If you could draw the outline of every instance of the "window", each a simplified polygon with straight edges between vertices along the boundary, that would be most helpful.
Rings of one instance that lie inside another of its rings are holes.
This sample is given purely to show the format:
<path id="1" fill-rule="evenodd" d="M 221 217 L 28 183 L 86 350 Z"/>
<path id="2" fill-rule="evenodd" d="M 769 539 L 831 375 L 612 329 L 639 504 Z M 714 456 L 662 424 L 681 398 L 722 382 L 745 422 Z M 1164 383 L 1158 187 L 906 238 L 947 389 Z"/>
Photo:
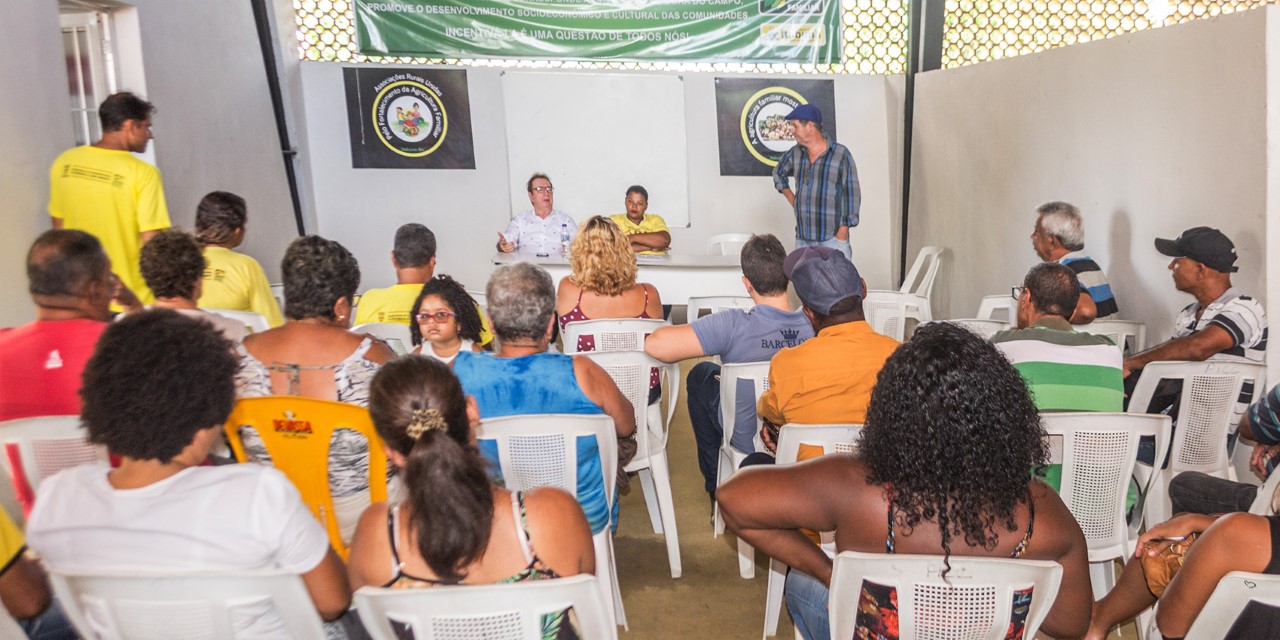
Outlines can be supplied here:
<path id="1" fill-rule="evenodd" d="M 77 144 L 88 144 L 100 138 L 102 134 L 96 108 L 116 87 L 115 63 L 111 43 L 110 14 L 100 11 L 86 10 L 77 4 L 69 8 L 64 1 L 61 15 L 62 37 L 66 60 L 69 86 L 70 112 Z"/>

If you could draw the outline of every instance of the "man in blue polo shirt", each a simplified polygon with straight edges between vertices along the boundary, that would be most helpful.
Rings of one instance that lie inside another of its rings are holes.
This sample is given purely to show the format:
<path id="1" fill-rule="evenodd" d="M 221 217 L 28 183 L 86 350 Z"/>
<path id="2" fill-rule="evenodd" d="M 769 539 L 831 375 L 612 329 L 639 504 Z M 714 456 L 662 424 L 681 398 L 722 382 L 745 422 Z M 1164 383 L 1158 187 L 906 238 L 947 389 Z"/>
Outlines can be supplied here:
<path id="1" fill-rule="evenodd" d="M 829 139 L 822 130 L 823 119 L 820 110 L 812 104 L 804 104 L 797 107 L 786 116 L 797 144 L 781 157 L 773 172 L 774 186 L 793 207 L 796 217 L 796 248 L 819 245 L 835 248 L 852 260 L 848 228 L 858 225 L 861 195 L 856 166 L 849 150 L 844 146 Z M 793 191 L 790 181 L 794 176 L 796 185 Z"/>
<path id="2" fill-rule="evenodd" d="M 691 358 L 716 355 L 725 363 L 768 362 L 781 348 L 797 346 L 814 335 L 812 326 L 802 310 L 793 310 L 787 296 L 788 280 L 783 267 L 787 253 L 779 240 L 771 235 L 754 235 L 743 247 L 740 258 L 744 285 L 755 303 L 751 309 L 728 309 L 692 320 L 689 324 L 659 328 L 646 339 L 645 350 L 648 355 L 669 363 Z M 696 364 L 687 375 L 687 401 L 706 490 L 714 503 L 719 449 L 724 438 L 720 413 L 719 364 L 707 361 Z M 738 391 L 738 402 L 731 444 L 743 453 L 753 453 L 756 420 L 755 397 L 749 381 L 741 380 Z"/>

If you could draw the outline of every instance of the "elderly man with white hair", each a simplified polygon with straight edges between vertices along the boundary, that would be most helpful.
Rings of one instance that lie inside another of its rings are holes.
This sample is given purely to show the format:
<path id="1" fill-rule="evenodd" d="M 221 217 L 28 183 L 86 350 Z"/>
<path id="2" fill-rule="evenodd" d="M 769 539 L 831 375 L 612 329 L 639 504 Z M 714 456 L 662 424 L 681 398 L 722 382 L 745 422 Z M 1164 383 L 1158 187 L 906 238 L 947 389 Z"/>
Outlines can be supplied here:
<path id="1" fill-rule="evenodd" d="M 1084 253 L 1084 233 L 1082 219 L 1078 208 L 1070 203 L 1056 201 L 1043 204 L 1037 208 L 1037 221 L 1031 237 L 1033 247 L 1040 259 L 1046 262 L 1057 262 L 1070 268 L 1077 275 L 1081 290 L 1075 312 L 1069 320 L 1073 325 L 1087 324 L 1098 318 L 1102 318 L 1116 314 L 1118 310 L 1114 295 L 1100 266 L 1090 257 Z"/>

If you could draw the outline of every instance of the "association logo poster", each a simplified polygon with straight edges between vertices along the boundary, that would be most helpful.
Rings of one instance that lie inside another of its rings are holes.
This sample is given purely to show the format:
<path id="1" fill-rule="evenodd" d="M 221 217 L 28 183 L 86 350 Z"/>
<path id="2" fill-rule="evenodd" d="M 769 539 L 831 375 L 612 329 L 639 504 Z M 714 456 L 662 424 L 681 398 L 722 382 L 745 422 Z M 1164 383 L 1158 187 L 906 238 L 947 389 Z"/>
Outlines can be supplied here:
<path id="1" fill-rule="evenodd" d="M 466 70 L 345 68 L 344 74 L 353 168 L 460 169 L 475 169 L 475 160 Z"/>
<path id="2" fill-rule="evenodd" d="M 801 104 L 815 104 L 823 114 L 823 129 L 827 136 L 838 142 L 835 125 L 834 84 L 831 80 L 780 80 L 745 78 L 715 78 L 720 168 L 721 176 L 766 176 L 771 174 L 782 155 L 796 144 L 784 117 Z"/>

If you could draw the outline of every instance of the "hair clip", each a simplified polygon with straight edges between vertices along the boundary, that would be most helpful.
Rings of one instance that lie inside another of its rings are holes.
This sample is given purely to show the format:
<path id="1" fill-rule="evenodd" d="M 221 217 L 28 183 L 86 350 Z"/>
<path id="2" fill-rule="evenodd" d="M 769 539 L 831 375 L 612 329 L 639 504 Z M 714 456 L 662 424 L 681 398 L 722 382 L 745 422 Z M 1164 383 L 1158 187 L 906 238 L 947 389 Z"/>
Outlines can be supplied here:
<path id="1" fill-rule="evenodd" d="M 406 430 L 407 435 L 414 440 L 418 440 L 424 432 L 435 429 L 445 430 L 447 425 L 442 414 L 436 408 L 429 408 L 425 409 L 414 409 L 412 419 Z"/>

